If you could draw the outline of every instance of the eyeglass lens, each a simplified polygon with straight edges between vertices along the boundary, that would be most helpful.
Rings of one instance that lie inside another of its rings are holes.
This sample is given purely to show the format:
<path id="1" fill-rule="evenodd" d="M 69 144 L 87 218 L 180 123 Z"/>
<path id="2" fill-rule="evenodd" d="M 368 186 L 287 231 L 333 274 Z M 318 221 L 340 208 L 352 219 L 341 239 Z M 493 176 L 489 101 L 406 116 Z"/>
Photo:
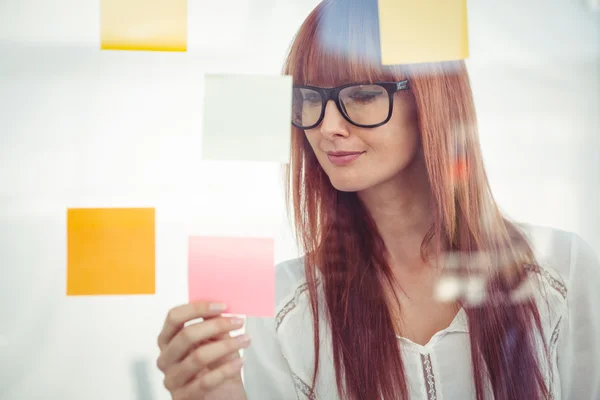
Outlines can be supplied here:
<path id="1" fill-rule="evenodd" d="M 389 113 L 389 97 L 388 93 L 384 87 L 376 85 L 358 85 L 346 87 L 339 92 L 339 100 L 344 113 L 353 122 L 360 125 L 375 125 L 385 121 Z M 297 125 L 303 127 L 310 127 L 316 124 L 321 114 L 323 106 L 323 102 L 321 93 L 315 90 L 307 88 L 293 88 L 292 116 L 293 122 Z"/>

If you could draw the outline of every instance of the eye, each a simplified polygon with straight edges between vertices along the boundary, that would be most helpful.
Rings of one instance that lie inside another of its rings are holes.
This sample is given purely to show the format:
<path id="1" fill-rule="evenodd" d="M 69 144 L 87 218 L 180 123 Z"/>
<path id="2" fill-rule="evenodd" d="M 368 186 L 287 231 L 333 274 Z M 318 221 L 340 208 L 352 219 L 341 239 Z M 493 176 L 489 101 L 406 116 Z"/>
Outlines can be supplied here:
<path id="1" fill-rule="evenodd" d="M 303 100 L 306 102 L 315 103 L 319 103 L 321 102 L 320 95 L 317 93 L 305 93 L 303 96 Z"/>
<path id="2" fill-rule="evenodd" d="M 381 91 L 373 91 L 361 90 L 353 93 L 353 94 L 348 97 L 354 101 L 361 102 L 367 102 L 372 100 L 376 98 L 381 95 Z"/>

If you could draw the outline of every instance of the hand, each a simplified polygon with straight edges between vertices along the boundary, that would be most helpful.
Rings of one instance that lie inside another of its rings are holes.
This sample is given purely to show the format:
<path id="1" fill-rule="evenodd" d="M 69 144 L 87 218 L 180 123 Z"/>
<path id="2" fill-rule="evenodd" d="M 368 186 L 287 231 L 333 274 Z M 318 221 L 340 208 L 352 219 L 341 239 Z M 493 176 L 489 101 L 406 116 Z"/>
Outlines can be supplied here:
<path id="1" fill-rule="evenodd" d="M 220 314 L 226 309 L 205 301 L 200 301 L 175 307 L 169 311 L 158 339 L 160 354 L 157 360 L 157 366 L 165 375 L 164 384 L 174 400 L 203 400 L 227 398 L 232 399 L 234 395 L 241 399 L 245 399 L 241 376 L 243 360 L 238 351 L 249 346 L 249 338 L 245 335 L 230 337 L 230 331 L 242 328 L 243 320 L 236 318 L 224 317 Z M 202 321 L 184 326 L 188 322 L 202 317 Z"/>

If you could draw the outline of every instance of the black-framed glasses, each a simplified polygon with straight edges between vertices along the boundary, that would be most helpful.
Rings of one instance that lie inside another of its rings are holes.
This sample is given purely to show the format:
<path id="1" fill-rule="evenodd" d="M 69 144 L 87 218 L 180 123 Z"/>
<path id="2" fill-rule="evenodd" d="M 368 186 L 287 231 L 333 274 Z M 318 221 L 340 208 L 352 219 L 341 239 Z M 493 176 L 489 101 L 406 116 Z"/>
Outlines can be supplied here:
<path id="1" fill-rule="evenodd" d="M 331 88 L 325 88 L 301 85 L 293 85 L 292 114 L 292 125 L 301 129 L 311 129 L 319 125 L 324 117 L 326 104 L 329 100 L 333 100 L 342 116 L 353 125 L 365 128 L 373 128 L 383 125 L 388 122 L 392 115 L 394 94 L 399 91 L 408 89 L 408 80 L 397 82 L 353 83 Z"/>

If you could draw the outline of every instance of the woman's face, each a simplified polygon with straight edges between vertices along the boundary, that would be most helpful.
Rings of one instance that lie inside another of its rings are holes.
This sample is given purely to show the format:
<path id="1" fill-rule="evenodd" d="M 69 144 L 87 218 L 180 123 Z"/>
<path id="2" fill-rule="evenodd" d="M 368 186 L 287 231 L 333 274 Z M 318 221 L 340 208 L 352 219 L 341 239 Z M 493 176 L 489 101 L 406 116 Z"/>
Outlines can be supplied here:
<path id="1" fill-rule="evenodd" d="M 356 192 L 365 190 L 390 181 L 402 174 L 418 152 L 420 145 L 419 134 L 414 97 L 409 90 L 395 93 L 392 117 L 385 125 L 374 128 L 361 128 L 353 125 L 344 119 L 332 100 L 327 103 L 324 119 L 319 126 L 305 131 L 308 140 L 321 166 L 336 189 L 345 192 Z M 335 154 L 346 152 L 355 153 L 347 156 L 336 156 Z"/>

